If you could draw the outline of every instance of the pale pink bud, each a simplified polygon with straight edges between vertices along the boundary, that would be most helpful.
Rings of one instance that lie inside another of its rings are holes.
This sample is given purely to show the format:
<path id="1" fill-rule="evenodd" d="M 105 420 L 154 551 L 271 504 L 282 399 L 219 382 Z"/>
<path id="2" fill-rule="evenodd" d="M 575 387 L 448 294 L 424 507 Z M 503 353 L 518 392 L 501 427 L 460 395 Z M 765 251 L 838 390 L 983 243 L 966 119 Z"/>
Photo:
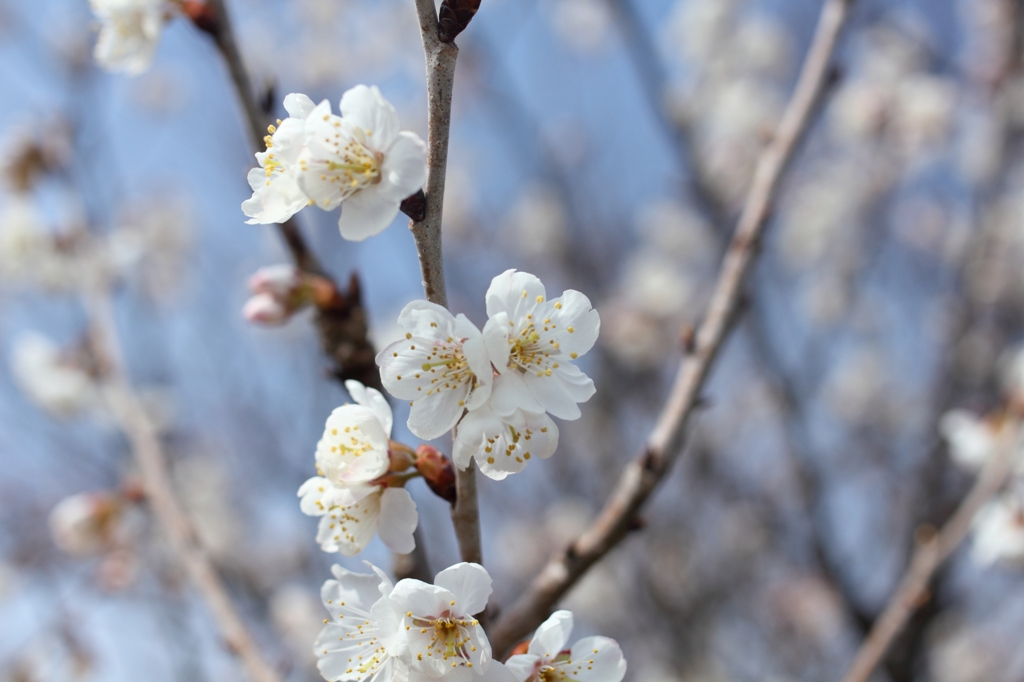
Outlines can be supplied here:
<path id="1" fill-rule="evenodd" d="M 270 294 L 283 299 L 290 299 L 303 283 L 303 274 L 294 266 L 287 264 L 277 264 L 258 269 L 251 277 L 248 283 L 251 290 L 257 294 L 263 293 Z"/>
<path id="2" fill-rule="evenodd" d="M 285 323 L 291 316 L 294 311 L 288 308 L 285 303 L 270 293 L 257 293 L 246 302 L 242 310 L 243 318 L 252 323 L 266 325 L 280 325 Z"/>

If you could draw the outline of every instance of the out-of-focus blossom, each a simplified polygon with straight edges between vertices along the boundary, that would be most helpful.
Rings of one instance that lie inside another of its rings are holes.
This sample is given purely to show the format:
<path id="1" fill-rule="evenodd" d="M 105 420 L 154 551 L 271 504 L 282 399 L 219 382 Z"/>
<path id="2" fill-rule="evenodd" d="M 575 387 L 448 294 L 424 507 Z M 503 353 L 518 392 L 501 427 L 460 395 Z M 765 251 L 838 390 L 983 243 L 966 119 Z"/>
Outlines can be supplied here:
<path id="1" fill-rule="evenodd" d="M 548 412 L 558 418 L 571 420 L 580 418 L 578 403 L 587 401 L 595 392 L 593 382 L 572 362 L 594 347 L 600 328 L 600 317 L 584 294 L 569 289 L 559 297 L 548 300 L 544 286 L 538 278 L 528 273 L 509 270 L 494 278 L 486 294 L 488 320 L 484 330 L 484 338 L 491 361 L 501 376 L 495 383 L 489 406 L 500 416 L 509 416 L 519 409 L 534 413 Z"/>
<path id="2" fill-rule="evenodd" d="M 426 179 L 426 146 L 416 134 L 399 130 L 398 114 L 377 88 L 360 85 L 344 93 L 339 106 L 342 116 L 331 115 L 329 102 L 321 102 L 306 121 L 305 145 L 298 163 L 298 184 L 313 203 L 326 211 L 343 204 L 338 228 L 345 239 L 360 241 L 381 232 L 394 220 L 404 199 L 421 189 Z"/>
<path id="3" fill-rule="evenodd" d="M 956 89 L 954 84 L 947 79 L 925 75 L 915 75 L 903 81 L 896 93 L 893 115 L 893 124 L 897 134 L 901 136 L 909 148 L 913 150 L 928 144 L 933 144 L 943 140 L 949 130 L 956 101 Z"/>
<path id="4" fill-rule="evenodd" d="M 1014 492 L 1008 492 L 993 500 L 980 511 L 974 520 L 972 556 L 979 564 L 989 565 L 999 561 L 1018 563 L 1024 561 L 1024 506 L 1019 495 Z"/>
<path id="5" fill-rule="evenodd" d="M 80 412 L 95 403 L 96 395 L 94 380 L 87 370 L 71 354 L 66 352 L 46 337 L 36 332 L 25 332 L 16 338 L 10 359 L 12 372 L 17 383 L 29 398 L 40 407 L 59 416 L 69 416 Z"/>
<path id="6" fill-rule="evenodd" d="M 293 584 L 278 587 L 270 596 L 269 607 L 271 621 L 291 651 L 297 662 L 304 665 L 312 665 L 317 662 L 310 644 L 315 641 L 321 629 L 322 619 L 320 615 L 320 605 L 316 595 L 307 589 Z"/>
<path id="7" fill-rule="evenodd" d="M 544 185 L 532 185 L 523 191 L 506 221 L 505 228 L 502 233 L 508 243 L 525 257 L 550 257 L 560 252 L 565 246 L 567 217 L 566 209 L 556 192 Z"/>
<path id="8" fill-rule="evenodd" d="M 119 536 L 119 521 L 122 515 L 123 503 L 119 496 L 106 492 L 92 492 L 76 494 L 63 499 L 50 512 L 49 523 L 51 534 L 56 545 L 63 551 L 73 556 L 82 557 L 98 554 L 113 547 Z"/>
<path id="9" fill-rule="evenodd" d="M 346 388 L 357 404 L 349 404 L 335 409 L 327 420 L 323 436 L 317 446 L 316 459 L 319 475 L 308 480 L 299 488 L 300 508 L 307 515 L 321 517 L 316 538 L 323 550 L 352 556 L 361 552 L 374 536 L 379 534 L 383 542 L 396 552 L 409 553 L 415 548 L 413 534 L 418 522 L 416 506 L 407 490 L 378 479 L 387 472 L 390 464 L 388 450 L 393 418 L 390 407 L 380 392 L 351 380 L 346 382 Z"/>
<path id="10" fill-rule="evenodd" d="M 567 649 L 569 637 L 573 627 L 573 617 L 571 612 L 559 609 L 538 627 L 529 645 L 527 653 L 511 656 L 505 664 L 519 682 L 547 682 L 551 680 L 576 680 L 580 682 L 622 682 L 627 666 L 618 643 L 609 638 L 599 636 L 583 638 Z"/>
<path id="11" fill-rule="evenodd" d="M 454 316 L 444 307 L 425 301 L 413 301 L 402 310 L 398 322 L 405 332 L 405 337 L 383 349 L 376 358 L 384 387 L 397 398 L 411 402 L 408 428 L 417 436 L 426 440 L 437 438 L 453 428 L 466 409 L 473 410 L 483 405 L 491 394 L 493 373 L 485 345 L 484 335 L 463 315 Z"/>
<path id="12" fill-rule="evenodd" d="M 304 279 L 302 273 L 292 265 L 280 264 L 262 268 L 250 277 L 248 284 L 254 294 L 244 305 L 242 315 L 250 322 L 268 325 L 276 325 L 283 324 L 296 312 L 309 302 L 309 297 L 305 295 Z"/>
<path id="13" fill-rule="evenodd" d="M 980 419 L 966 410 L 954 409 L 945 413 L 940 422 L 939 431 L 949 444 L 949 451 L 951 459 L 962 468 L 971 472 L 978 472 L 992 456 L 996 450 L 999 434 L 998 424 Z"/>
<path id="14" fill-rule="evenodd" d="M 185 510 L 191 519 L 204 548 L 219 562 L 227 564 L 235 560 L 244 541 L 238 507 L 230 498 L 230 480 L 223 466 L 216 460 L 207 455 L 183 458 L 176 461 L 172 470 L 172 478 L 175 490 Z"/>
<path id="15" fill-rule="evenodd" d="M 167 17 L 174 6 L 165 0 L 89 0 L 92 11 L 101 22 L 100 31 L 94 52 L 95 61 L 104 69 L 136 75 L 144 71 L 151 65 Z"/>
<path id="16" fill-rule="evenodd" d="M 487 405 L 479 409 L 470 411 L 460 423 L 453 449 L 453 461 L 461 469 L 466 469 L 474 457 L 481 472 L 493 480 L 502 480 L 510 474 L 521 472 L 533 457 L 545 459 L 553 455 L 558 443 L 558 428 L 546 413 L 530 413 L 519 409 L 504 418 Z M 496 382 L 504 381 L 503 377 Z"/>
<path id="17" fill-rule="evenodd" d="M 610 5 L 602 0 L 555 0 L 551 7 L 553 24 L 560 38 L 573 49 L 583 52 L 595 52 L 607 44 L 609 31 L 612 24 L 612 15 Z"/>

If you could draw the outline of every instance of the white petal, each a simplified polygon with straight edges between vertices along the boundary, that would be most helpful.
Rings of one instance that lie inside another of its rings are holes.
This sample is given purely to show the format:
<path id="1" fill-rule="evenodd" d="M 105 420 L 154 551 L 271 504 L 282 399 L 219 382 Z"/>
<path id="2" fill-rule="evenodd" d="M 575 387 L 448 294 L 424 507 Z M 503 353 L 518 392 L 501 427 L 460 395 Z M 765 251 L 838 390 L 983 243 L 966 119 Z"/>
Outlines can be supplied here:
<path id="1" fill-rule="evenodd" d="M 381 497 L 380 510 L 380 525 L 378 529 L 378 534 L 383 542 L 392 550 L 400 554 L 407 554 L 415 550 L 415 543 L 413 535 L 418 523 L 417 508 L 409 493 L 403 488 L 389 488 L 385 489 Z"/>
<path id="2" fill-rule="evenodd" d="M 341 116 L 360 127 L 368 133 L 374 149 L 383 151 L 392 145 L 399 131 L 399 118 L 396 110 L 382 95 L 376 86 L 357 85 L 344 93 L 340 103 Z"/>
<path id="3" fill-rule="evenodd" d="M 616 641 L 606 637 L 590 637 L 579 640 L 571 649 L 571 655 L 572 664 L 560 666 L 566 673 L 569 678 L 582 682 L 621 682 L 625 674 L 627 666 L 619 646 Z"/>
<path id="4" fill-rule="evenodd" d="M 546 411 L 561 419 L 574 420 L 581 416 L 577 403 L 586 401 L 596 392 L 593 382 L 574 365 L 568 364 L 555 369 L 551 376 L 541 376 L 528 372 L 523 375 L 523 381 L 533 397 Z"/>
<path id="5" fill-rule="evenodd" d="M 492 317 L 502 312 L 506 312 L 514 322 L 532 311 L 537 304 L 537 298 L 545 299 L 546 293 L 544 286 L 538 278 L 531 274 L 510 269 L 494 278 L 485 295 L 487 315 Z"/>
<path id="6" fill-rule="evenodd" d="M 425 300 L 414 300 L 405 306 L 399 315 L 398 324 L 407 332 L 418 337 L 441 341 L 445 341 L 449 336 L 454 336 L 456 318 L 444 307 Z"/>
<path id="7" fill-rule="evenodd" d="M 390 437 L 393 425 L 393 414 L 390 406 L 382 394 L 374 388 L 370 388 L 355 380 L 349 380 L 345 382 L 345 386 L 353 400 L 357 403 L 371 409 L 380 421 L 386 434 Z"/>
<path id="8" fill-rule="evenodd" d="M 383 190 L 389 198 L 401 201 L 423 188 L 427 177 L 427 149 L 425 144 L 414 132 L 402 131 L 386 151 L 381 168 Z"/>
<path id="9" fill-rule="evenodd" d="M 483 612 L 486 607 L 487 601 L 492 591 L 492 581 L 487 571 L 480 564 L 462 562 L 440 572 L 435 578 L 435 585 L 446 589 L 454 595 L 456 604 L 454 608 L 459 614 L 472 615 Z"/>
<path id="10" fill-rule="evenodd" d="M 246 177 L 254 190 L 253 196 L 242 203 L 241 207 L 244 214 L 250 218 L 246 223 L 253 224 L 269 224 L 285 222 L 309 203 L 309 199 L 300 189 L 293 176 L 287 173 L 277 172 L 268 177 L 262 168 L 253 168 Z"/>
<path id="11" fill-rule="evenodd" d="M 508 315 L 502 312 L 490 317 L 484 327 L 482 334 L 483 341 L 490 360 L 499 373 L 505 373 L 508 369 L 508 364 L 511 348 L 509 341 L 509 333 L 512 328 Z"/>
<path id="12" fill-rule="evenodd" d="M 389 435 L 375 412 L 369 408 L 361 405 L 348 404 L 335 409 L 327 419 L 323 436 L 317 445 L 316 461 L 324 476 L 337 485 L 354 485 L 366 483 L 384 474 L 389 466 L 388 448 L 389 444 Z"/>
<path id="13" fill-rule="evenodd" d="M 597 311 L 593 310 L 589 299 L 581 293 L 573 290 L 567 290 L 561 297 L 552 301 L 552 307 L 549 317 L 561 332 L 557 336 L 561 354 L 569 355 L 581 356 L 590 350 L 597 340 L 600 328 L 600 319 Z"/>
<path id="14" fill-rule="evenodd" d="M 545 412 L 544 406 L 535 399 L 525 383 L 523 373 L 515 370 L 506 373 L 495 379 L 489 404 L 496 413 L 502 416 L 509 416 L 519 409 L 535 413 Z"/>
<path id="15" fill-rule="evenodd" d="M 377 532 L 379 524 L 381 493 L 369 494 L 355 505 L 333 509 L 326 515 L 321 518 L 316 539 L 325 552 L 339 552 L 346 556 L 354 556 L 363 550 Z"/>
<path id="16" fill-rule="evenodd" d="M 500 418 L 489 406 L 485 405 L 479 409 L 470 411 L 459 424 L 452 452 L 452 460 L 459 469 L 464 470 L 468 467 L 471 460 L 483 449 L 488 433 L 494 433 L 502 430 L 503 424 Z"/>
<path id="17" fill-rule="evenodd" d="M 537 629 L 529 645 L 528 653 L 550 660 L 555 659 L 566 646 L 573 627 L 573 614 L 566 610 L 560 610 L 555 612 L 543 623 Z"/>
<path id="18" fill-rule="evenodd" d="M 331 507 L 342 505 L 343 506 L 354 504 L 358 501 L 349 490 L 337 488 L 331 481 L 321 477 L 313 477 L 304 482 L 297 493 L 300 498 L 300 508 L 303 513 L 310 516 L 322 516 L 327 513 Z"/>
<path id="19" fill-rule="evenodd" d="M 367 612 L 381 597 L 378 587 L 380 580 L 376 574 L 361 574 L 350 571 L 335 563 L 330 570 L 336 579 L 326 581 L 321 590 L 321 597 L 325 607 L 331 615 L 332 619 L 341 614 L 349 612 L 354 608 Z"/>
<path id="20" fill-rule="evenodd" d="M 438 389 L 432 394 L 416 400 L 412 404 L 407 425 L 411 432 L 423 440 L 431 440 L 437 438 L 451 430 L 462 416 L 471 388 L 471 384 L 467 383 L 448 388 Z"/>
<path id="21" fill-rule="evenodd" d="M 351 241 L 361 241 L 380 233 L 392 223 L 399 212 L 400 200 L 393 200 L 376 187 L 370 186 L 357 192 L 343 202 L 341 215 L 338 224 L 342 238 Z"/>
<path id="22" fill-rule="evenodd" d="M 522 654 L 511 656 L 505 663 L 505 667 L 511 672 L 518 682 L 526 682 L 536 673 L 541 661 L 541 657 L 531 654 Z"/>
<path id="23" fill-rule="evenodd" d="M 312 112 L 316 105 L 306 94 L 292 93 L 285 96 L 283 103 L 285 109 L 291 118 L 303 119 L 307 118 Z"/>

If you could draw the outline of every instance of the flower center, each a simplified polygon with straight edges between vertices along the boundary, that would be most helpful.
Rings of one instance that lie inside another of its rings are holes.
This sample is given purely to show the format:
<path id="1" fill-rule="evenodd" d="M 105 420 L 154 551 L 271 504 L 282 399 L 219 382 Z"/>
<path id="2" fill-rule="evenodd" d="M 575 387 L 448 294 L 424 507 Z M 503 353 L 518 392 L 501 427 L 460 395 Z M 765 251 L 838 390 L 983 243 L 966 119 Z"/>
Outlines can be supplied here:
<path id="1" fill-rule="evenodd" d="M 517 334 L 510 337 L 509 342 L 511 349 L 509 359 L 509 368 L 515 367 L 524 373 L 530 371 L 534 372 L 539 376 L 551 376 L 553 368 L 558 368 L 557 363 L 548 366 L 548 359 L 552 352 L 558 353 L 559 344 L 553 339 L 548 339 L 548 347 L 541 343 L 542 335 L 533 319 L 533 315 L 526 315 L 527 323 Z M 543 331 L 547 332 L 554 328 L 549 318 L 543 321 Z"/>
<path id="2" fill-rule="evenodd" d="M 568 679 L 565 672 L 556 666 L 546 665 L 541 667 L 538 673 L 538 682 L 562 682 Z"/>
<path id="3" fill-rule="evenodd" d="M 445 663 L 452 659 L 452 666 L 465 665 L 472 668 L 471 653 L 477 650 L 472 643 L 468 628 L 477 625 L 478 621 L 446 615 L 438 618 L 413 618 L 413 625 L 420 628 L 423 633 L 432 629 L 431 638 L 427 646 L 427 656 L 439 655 Z"/>
<path id="4" fill-rule="evenodd" d="M 421 366 L 422 371 L 436 375 L 430 379 L 431 386 L 427 391 L 427 395 L 444 390 L 451 390 L 470 382 L 475 382 L 476 378 L 471 369 L 460 344 L 452 343 L 448 345 L 437 344 Z"/>

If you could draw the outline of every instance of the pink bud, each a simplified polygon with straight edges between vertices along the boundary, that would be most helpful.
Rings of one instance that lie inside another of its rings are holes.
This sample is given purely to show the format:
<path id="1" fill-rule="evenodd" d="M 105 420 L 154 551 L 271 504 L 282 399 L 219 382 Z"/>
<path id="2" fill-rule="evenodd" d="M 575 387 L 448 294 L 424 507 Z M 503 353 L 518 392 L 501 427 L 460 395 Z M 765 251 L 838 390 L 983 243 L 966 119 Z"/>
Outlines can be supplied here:
<path id="1" fill-rule="evenodd" d="M 271 294 L 283 299 L 291 298 L 294 293 L 302 284 L 303 276 L 301 272 L 293 266 L 288 264 L 277 264 L 259 269 L 251 276 L 248 283 L 251 290 L 256 294 L 264 293 Z"/>
<path id="2" fill-rule="evenodd" d="M 282 301 L 269 293 L 257 293 L 246 302 L 242 310 L 243 318 L 252 323 L 266 325 L 280 325 L 285 323 L 290 317 L 292 313 Z"/>

